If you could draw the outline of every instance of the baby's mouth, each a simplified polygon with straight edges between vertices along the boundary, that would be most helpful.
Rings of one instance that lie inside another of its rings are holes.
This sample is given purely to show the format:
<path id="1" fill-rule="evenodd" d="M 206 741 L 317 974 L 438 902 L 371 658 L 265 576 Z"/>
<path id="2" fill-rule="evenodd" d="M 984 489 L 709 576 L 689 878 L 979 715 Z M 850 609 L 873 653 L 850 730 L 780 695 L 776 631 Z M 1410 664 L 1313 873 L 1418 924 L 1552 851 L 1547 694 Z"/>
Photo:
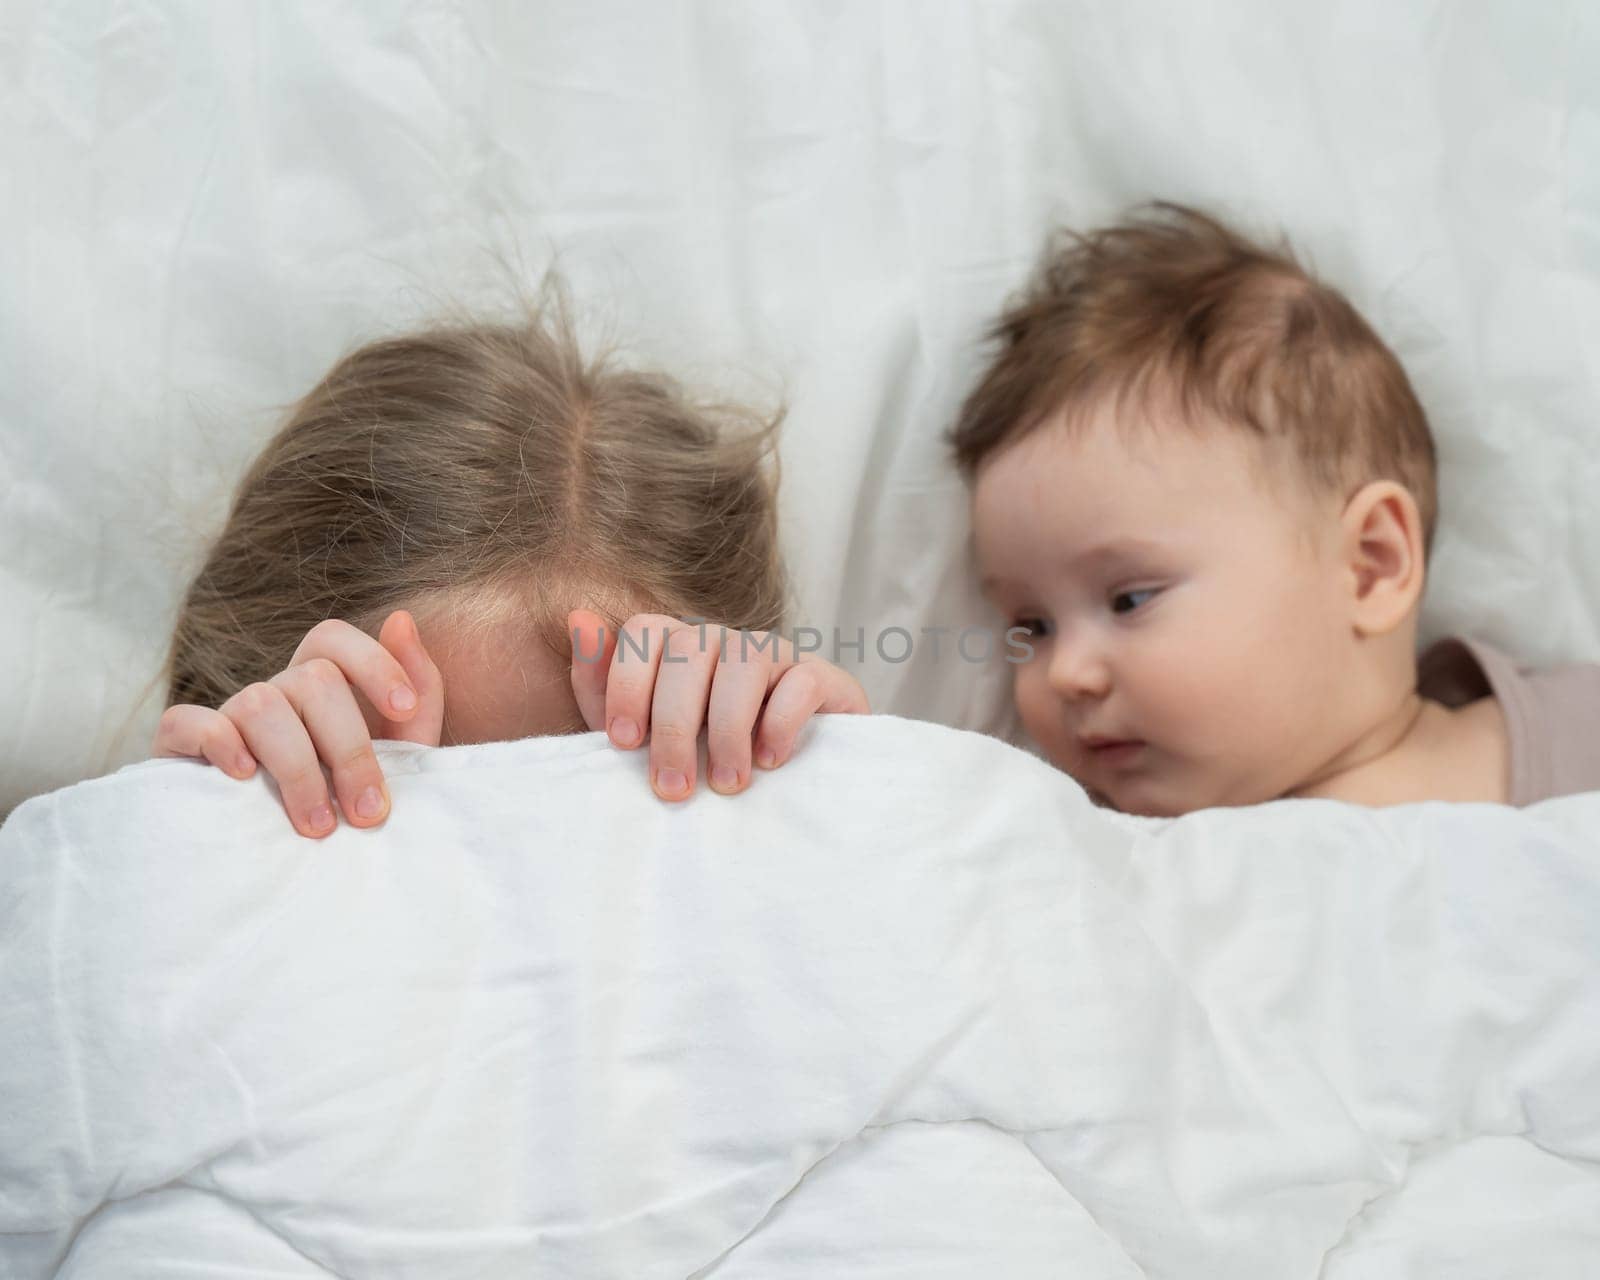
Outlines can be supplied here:
<path id="1" fill-rule="evenodd" d="M 1091 759 L 1101 764 L 1113 767 L 1130 763 L 1138 757 L 1146 744 L 1142 740 L 1122 739 L 1092 738 L 1083 740 L 1083 744 Z"/>

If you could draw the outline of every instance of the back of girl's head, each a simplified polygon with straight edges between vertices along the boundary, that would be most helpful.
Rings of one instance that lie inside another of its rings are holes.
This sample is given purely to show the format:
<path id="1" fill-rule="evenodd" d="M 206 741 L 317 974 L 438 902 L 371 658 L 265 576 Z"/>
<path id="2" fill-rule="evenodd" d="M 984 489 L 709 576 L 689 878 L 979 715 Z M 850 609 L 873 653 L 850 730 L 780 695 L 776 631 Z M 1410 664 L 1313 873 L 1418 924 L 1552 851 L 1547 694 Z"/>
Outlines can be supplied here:
<path id="1" fill-rule="evenodd" d="M 562 656 L 570 652 L 564 624 L 568 609 L 586 605 L 617 622 L 636 610 L 705 617 L 754 630 L 781 626 L 786 587 L 777 546 L 774 442 L 776 424 L 735 408 L 700 405 L 666 375 L 630 370 L 581 351 L 562 309 L 551 308 L 520 323 L 459 325 L 372 343 L 346 356 L 299 404 L 241 482 L 228 521 L 184 599 L 173 638 L 169 701 L 217 705 L 242 687 L 281 671 L 310 627 L 333 616 L 373 631 L 395 607 L 449 618 L 452 626 L 493 625 L 518 616 Z"/>

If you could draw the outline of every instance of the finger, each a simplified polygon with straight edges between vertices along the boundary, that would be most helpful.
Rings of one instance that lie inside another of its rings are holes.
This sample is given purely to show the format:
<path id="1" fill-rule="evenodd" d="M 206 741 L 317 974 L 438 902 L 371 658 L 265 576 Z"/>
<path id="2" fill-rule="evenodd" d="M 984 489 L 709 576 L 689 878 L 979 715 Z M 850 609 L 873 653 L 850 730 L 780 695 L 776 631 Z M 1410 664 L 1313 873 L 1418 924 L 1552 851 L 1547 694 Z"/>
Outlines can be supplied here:
<path id="1" fill-rule="evenodd" d="M 236 779 L 247 779 L 255 772 L 256 764 L 235 724 L 219 710 L 192 704 L 174 704 L 163 712 L 152 747 L 152 754 L 157 757 L 181 757 L 202 758 Z"/>
<path id="2" fill-rule="evenodd" d="M 330 661 L 343 673 L 346 683 L 359 689 L 386 723 L 408 722 L 416 717 L 420 703 L 420 696 L 404 665 L 385 645 L 349 623 L 336 619 L 327 619 L 312 628 L 298 646 L 286 670 L 318 658 Z"/>
<path id="3" fill-rule="evenodd" d="M 617 643 L 616 627 L 608 626 L 598 613 L 586 608 L 569 612 L 567 624 L 573 647 L 571 674 L 572 689 L 584 722 L 592 731 L 606 728 L 606 695 L 607 675 Z"/>
<path id="4" fill-rule="evenodd" d="M 768 692 L 773 691 L 789 672 L 799 667 L 807 669 L 817 682 L 821 699 L 816 713 L 837 714 L 870 714 L 870 706 L 865 690 L 857 680 L 840 667 L 821 658 L 800 656 L 788 642 L 782 642 L 775 650 L 776 654 L 768 674 Z"/>
<path id="5" fill-rule="evenodd" d="M 749 646 L 746 633 L 734 631 L 726 634 L 726 651 L 715 670 L 706 717 L 710 786 L 722 794 L 734 794 L 749 784 L 753 731 L 767 695 L 772 662 L 769 650 Z"/>
<path id="6" fill-rule="evenodd" d="M 317 839 L 330 833 L 336 825 L 323 772 L 307 729 L 281 689 L 269 683 L 257 683 L 246 687 L 223 704 L 221 710 L 237 727 L 249 750 L 278 785 L 285 809 L 296 828 L 303 834 Z"/>
<path id="7" fill-rule="evenodd" d="M 650 712 L 650 771 L 652 786 L 664 800 L 683 800 L 692 794 L 696 783 L 698 738 L 706 716 L 713 675 L 719 659 L 719 640 L 722 629 L 685 625 L 669 632 L 661 657 Z"/>
<path id="8" fill-rule="evenodd" d="M 424 645 L 413 616 L 406 610 L 397 610 L 387 617 L 378 636 L 379 643 L 399 662 L 418 698 L 418 706 L 410 718 L 403 721 L 386 720 L 377 735 L 387 739 L 436 746 L 440 744 L 445 706 L 445 683 L 441 672 Z"/>
<path id="9" fill-rule="evenodd" d="M 822 683 L 822 701 L 818 709 L 820 714 L 870 714 L 869 700 L 861 683 L 841 668 L 821 660 L 808 664 L 819 677 Z"/>
<path id="10" fill-rule="evenodd" d="M 666 637 L 678 623 L 673 619 L 657 614 L 638 614 L 628 619 L 622 626 L 607 674 L 605 697 L 605 727 L 613 745 L 623 749 L 634 749 L 643 742 L 649 730 L 654 688 Z"/>
<path id="11" fill-rule="evenodd" d="M 354 827 L 371 827 L 383 822 L 391 807 L 385 781 L 373 748 L 369 727 L 356 701 L 355 693 L 340 668 L 327 659 L 316 658 L 288 668 L 270 682 L 282 692 L 302 722 L 320 760 L 328 766 L 341 812 Z"/>
<path id="12" fill-rule="evenodd" d="M 761 715 L 755 750 L 756 763 L 763 769 L 775 768 L 786 762 L 792 753 L 795 741 L 802 727 L 823 706 L 826 696 L 822 683 L 809 664 L 798 664 L 784 673 L 774 688 Z"/>

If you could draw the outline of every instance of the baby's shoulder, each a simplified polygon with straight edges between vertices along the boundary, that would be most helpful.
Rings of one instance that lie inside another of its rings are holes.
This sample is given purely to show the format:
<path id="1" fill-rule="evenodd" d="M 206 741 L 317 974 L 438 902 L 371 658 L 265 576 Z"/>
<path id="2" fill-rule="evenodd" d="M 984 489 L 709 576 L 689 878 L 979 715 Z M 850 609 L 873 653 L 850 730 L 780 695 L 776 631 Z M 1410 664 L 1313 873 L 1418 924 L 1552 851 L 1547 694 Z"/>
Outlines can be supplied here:
<path id="1" fill-rule="evenodd" d="M 1419 659 L 1418 693 L 1463 712 L 1475 712 L 1480 729 L 1496 714 L 1503 720 L 1508 759 L 1509 801 L 1517 806 L 1576 792 L 1600 789 L 1600 663 L 1572 662 L 1546 666 L 1528 665 L 1481 641 L 1452 637 L 1430 647 Z"/>

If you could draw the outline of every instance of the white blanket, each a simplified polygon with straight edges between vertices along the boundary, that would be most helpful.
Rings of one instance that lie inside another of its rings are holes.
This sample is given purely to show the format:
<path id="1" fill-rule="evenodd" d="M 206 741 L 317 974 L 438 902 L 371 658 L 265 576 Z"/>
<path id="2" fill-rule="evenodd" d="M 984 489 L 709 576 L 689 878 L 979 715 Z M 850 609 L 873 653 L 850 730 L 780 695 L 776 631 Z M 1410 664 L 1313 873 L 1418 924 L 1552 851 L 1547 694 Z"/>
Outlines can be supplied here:
<path id="1" fill-rule="evenodd" d="M 1096 811 L 1071 781 L 1003 743 L 878 717 L 821 722 L 791 764 L 741 797 L 661 805 L 643 783 L 644 758 L 611 751 L 598 736 L 439 750 L 384 748 L 395 810 L 386 828 L 307 843 L 292 833 L 270 788 L 185 762 L 152 762 L 27 803 L 0 832 L 0 1268 L 5 1276 L 688 1277 L 1194 1277 L 1591 1276 L 1600 1241 L 1600 795 L 1513 809 L 1425 805 L 1381 812 L 1303 801 L 1147 823 Z"/>

